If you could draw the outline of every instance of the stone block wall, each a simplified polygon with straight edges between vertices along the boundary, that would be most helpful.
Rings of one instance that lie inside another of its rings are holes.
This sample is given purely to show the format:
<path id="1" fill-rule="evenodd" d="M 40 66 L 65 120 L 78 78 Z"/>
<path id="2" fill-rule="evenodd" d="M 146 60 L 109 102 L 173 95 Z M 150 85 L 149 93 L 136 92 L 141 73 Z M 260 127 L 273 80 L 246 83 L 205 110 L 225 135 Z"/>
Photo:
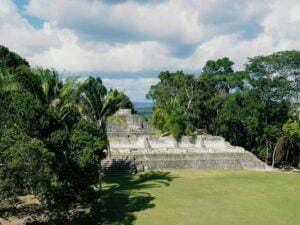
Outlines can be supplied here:
<path id="1" fill-rule="evenodd" d="M 217 169 L 222 170 L 232 170 L 255 169 L 264 169 L 265 167 L 264 163 L 257 159 L 255 156 L 248 152 L 242 153 L 210 153 L 178 154 L 142 154 L 136 155 L 132 154 L 127 156 L 121 155 L 116 155 L 112 158 L 104 160 L 103 165 L 105 173 L 109 175 L 124 175 L 133 174 L 137 172 L 141 172 L 151 170 L 174 169 L 198 169 L 213 170 Z"/>
<path id="2" fill-rule="evenodd" d="M 123 120 L 127 126 L 123 126 L 113 121 L 108 121 L 107 126 L 107 132 L 110 148 L 110 157 L 105 160 L 103 166 L 107 172 L 112 174 L 117 171 L 127 171 L 131 172 L 136 171 L 164 169 L 183 169 L 187 168 L 192 169 L 245 169 L 264 168 L 264 164 L 251 153 L 240 147 L 233 146 L 222 137 L 209 135 L 204 135 L 184 136 L 178 141 L 171 136 L 162 136 L 156 135 L 151 127 L 143 117 L 136 114 L 132 115 L 130 110 L 121 110 L 115 114 Z"/>
<path id="3" fill-rule="evenodd" d="M 108 134 L 109 141 L 110 145 L 110 149 L 111 153 L 124 154 L 136 153 L 137 152 L 146 154 L 161 153 L 193 153 L 203 153 L 234 152 L 243 152 L 246 151 L 242 148 L 233 146 L 226 142 L 224 138 L 215 136 L 208 135 L 204 135 L 186 136 L 182 137 L 180 141 L 176 141 L 173 137 L 169 136 L 161 137 L 152 133 L 131 133 L 112 133 Z"/>

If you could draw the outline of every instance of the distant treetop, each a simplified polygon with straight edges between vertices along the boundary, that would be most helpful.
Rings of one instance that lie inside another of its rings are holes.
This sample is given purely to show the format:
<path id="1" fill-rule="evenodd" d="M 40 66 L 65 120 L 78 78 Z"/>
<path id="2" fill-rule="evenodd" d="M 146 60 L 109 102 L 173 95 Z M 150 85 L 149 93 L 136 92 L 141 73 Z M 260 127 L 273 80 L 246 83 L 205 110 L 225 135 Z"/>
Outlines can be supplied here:
<path id="1" fill-rule="evenodd" d="M 202 70 L 202 74 L 224 74 L 233 72 L 233 68 L 231 67 L 235 64 L 227 57 L 226 57 L 219 59 L 215 61 L 213 60 L 209 60 L 205 65 Z"/>
<path id="2" fill-rule="evenodd" d="M 0 45 L 0 70 L 5 69 L 14 70 L 18 67 L 22 65 L 29 66 L 29 63 L 23 58 L 17 54 L 11 51 L 7 48 L 3 46 Z"/>

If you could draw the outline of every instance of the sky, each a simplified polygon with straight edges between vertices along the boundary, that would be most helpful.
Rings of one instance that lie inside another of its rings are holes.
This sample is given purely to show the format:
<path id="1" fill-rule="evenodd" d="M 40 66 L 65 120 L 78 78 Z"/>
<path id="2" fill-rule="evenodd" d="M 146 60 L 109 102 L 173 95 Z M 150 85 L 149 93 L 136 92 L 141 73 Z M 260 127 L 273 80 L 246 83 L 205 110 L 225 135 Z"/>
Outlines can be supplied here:
<path id="1" fill-rule="evenodd" d="M 294 0 L 0 0 L 0 44 L 8 47 L 27 59 L 32 66 L 41 66 L 55 69 L 65 76 L 73 75 L 82 77 L 93 76 L 100 76 L 107 87 L 121 90 L 128 94 L 133 101 L 145 101 L 145 96 L 151 86 L 158 82 L 159 71 L 166 70 L 174 71 L 181 70 L 198 75 L 207 60 L 212 60 L 227 56 L 235 62 L 235 69 L 242 69 L 248 57 L 285 50 L 300 49 L 300 0 Z"/>

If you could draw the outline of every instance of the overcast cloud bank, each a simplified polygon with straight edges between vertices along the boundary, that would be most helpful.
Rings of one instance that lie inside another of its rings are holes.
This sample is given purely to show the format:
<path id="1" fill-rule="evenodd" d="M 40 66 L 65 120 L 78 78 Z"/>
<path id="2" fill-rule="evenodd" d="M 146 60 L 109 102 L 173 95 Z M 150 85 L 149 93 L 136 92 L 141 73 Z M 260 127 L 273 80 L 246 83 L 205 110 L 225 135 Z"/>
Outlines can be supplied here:
<path id="1" fill-rule="evenodd" d="M 52 67 L 61 72 L 79 74 L 85 76 L 89 74 L 105 75 L 104 81 L 108 86 L 123 89 L 135 100 L 142 100 L 149 87 L 157 81 L 157 71 L 182 69 L 199 74 L 202 67 L 207 60 L 227 56 L 236 62 L 236 69 L 242 68 L 248 57 L 263 54 L 268 54 L 275 51 L 300 48 L 299 32 L 300 22 L 300 0 L 254 0 L 250 1 L 238 0 L 234 1 L 226 0 L 119 0 L 21 0 L 0 0 L 0 44 L 5 45 L 28 59 L 32 66 Z M 35 25 L 41 23 L 40 27 Z"/>

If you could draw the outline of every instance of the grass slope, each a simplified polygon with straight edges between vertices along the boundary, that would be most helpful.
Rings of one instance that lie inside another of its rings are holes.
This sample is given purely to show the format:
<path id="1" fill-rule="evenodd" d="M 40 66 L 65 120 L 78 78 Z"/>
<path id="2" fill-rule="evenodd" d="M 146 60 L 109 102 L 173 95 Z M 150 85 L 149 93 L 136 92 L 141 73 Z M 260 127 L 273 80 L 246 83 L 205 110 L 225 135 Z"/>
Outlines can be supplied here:
<path id="1" fill-rule="evenodd" d="M 300 225 L 300 174 L 295 174 L 246 171 L 213 171 L 177 170 L 169 172 L 153 172 L 141 174 L 134 177 L 119 177 L 106 180 L 105 191 L 105 210 L 101 213 L 105 216 L 103 224 L 146 225 L 272 225 Z"/>

